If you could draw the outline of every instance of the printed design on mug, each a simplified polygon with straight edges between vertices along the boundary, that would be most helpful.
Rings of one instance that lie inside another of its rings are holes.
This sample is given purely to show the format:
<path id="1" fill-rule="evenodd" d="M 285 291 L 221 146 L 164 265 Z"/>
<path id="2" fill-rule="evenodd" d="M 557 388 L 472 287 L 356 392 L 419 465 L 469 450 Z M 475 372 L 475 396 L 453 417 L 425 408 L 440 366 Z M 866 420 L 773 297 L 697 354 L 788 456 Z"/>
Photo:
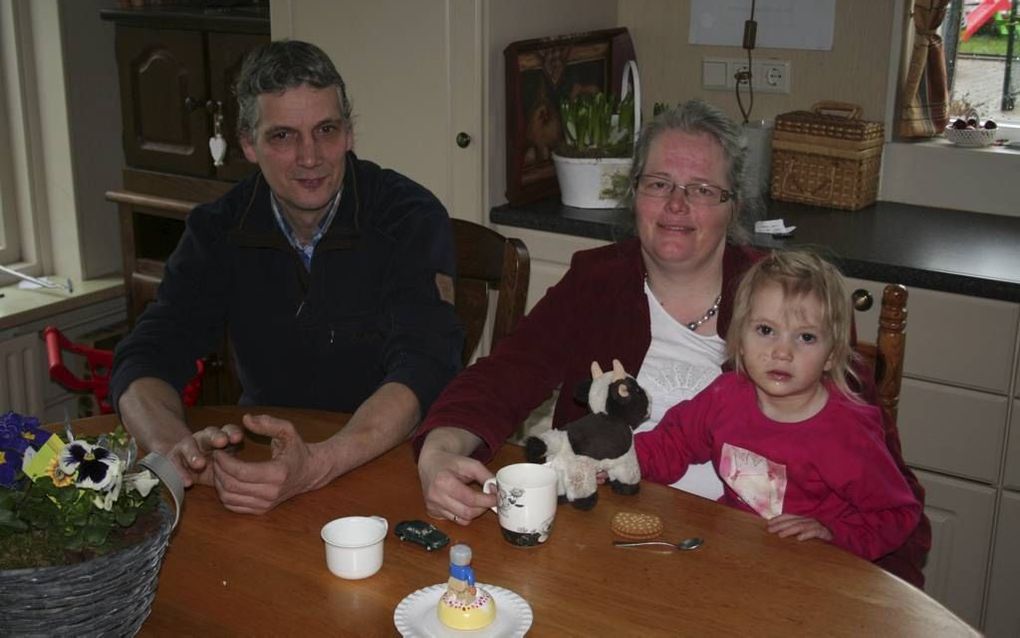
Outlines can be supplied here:
<path id="1" fill-rule="evenodd" d="M 782 513 L 783 503 L 787 481 L 785 465 L 774 462 L 756 453 L 724 442 L 719 464 L 719 473 L 724 482 L 738 495 L 740 499 L 765 519 L 770 519 Z"/>
<path id="2" fill-rule="evenodd" d="M 551 532 L 553 524 L 553 516 L 549 516 L 541 525 L 538 531 L 539 537 L 537 542 L 541 543 L 545 542 L 548 538 Z"/>
<path id="3" fill-rule="evenodd" d="M 507 515 L 511 507 L 521 508 L 525 506 L 524 499 L 524 490 L 521 488 L 512 488 L 508 491 L 503 489 L 498 489 L 498 510 L 501 515 Z"/>
<path id="4" fill-rule="evenodd" d="M 553 525 L 554 516 L 550 516 L 539 525 L 537 529 L 524 526 L 519 526 L 516 530 L 502 529 L 504 538 L 516 546 L 529 547 L 537 545 L 546 541 L 551 533 Z"/>

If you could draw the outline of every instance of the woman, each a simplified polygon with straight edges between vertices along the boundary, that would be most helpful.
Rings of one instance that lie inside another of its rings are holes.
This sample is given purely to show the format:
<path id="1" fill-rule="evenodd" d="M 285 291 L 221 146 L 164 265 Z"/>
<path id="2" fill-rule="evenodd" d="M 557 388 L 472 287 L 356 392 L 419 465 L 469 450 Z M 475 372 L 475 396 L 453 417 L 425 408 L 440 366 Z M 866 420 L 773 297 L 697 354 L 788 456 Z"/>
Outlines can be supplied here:
<path id="1" fill-rule="evenodd" d="M 468 486 L 493 477 L 484 465 L 521 422 L 557 388 L 561 388 L 552 423 L 555 428 L 587 414 L 587 407 L 571 400 L 578 383 L 590 377 L 590 362 L 598 360 L 604 369 L 617 357 L 649 392 L 652 418 L 640 429 L 651 429 L 670 407 L 693 396 L 720 375 L 726 346 L 719 336 L 729 329 L 733 297 L 741 276 L 762 254 L 746 245 L 747 232 L 741 222 L 754 203 L 743 178 L 744 160 L 739 128 L 717 108 L 695 99 L 655 118 L 643 130 L 635 150 L 631 179 L 637 238 L 575 254 L 570 269 L 492 353 L 458 375 L 435 402 L 413 441 L 428 514 L 465 525 L 495 504 L 496 497 Z M 920 588 L 924 586 L 922 567 L 931 542 L 929 521 L 924 515 L 904 546 L 875 562 Z M 691 470 L 675 486 L 712 498 L 722 493 L 722 486 L 709 463 Z M 925 492 L 902 458 L 896 424 L 886 424 L 886 443 L 915 495 L 923 506 Z"/>
<path id="2" fill-rule="evenodd" d="M 616 244 L 575 254 L 568 272 L 521 322 L 513 334 L 501 341 L 492 354 L 461 373 L 436 401 L 414 440 L 419 454 L 419 472 L 429 514 L 464 524 L 483 513 L 496 499 L 467 485 L 493 476 L 484 466 L 515 428 L 557 388 L 561 389 L 553 420 L 554 428 L 586 414 L 588 408 L 571 400 L 575 386 L 589 377 L 592 360 L 608 367 L 616 357 L 650 393 L 653 425 L 670 406 L 691 397 L 720 374 L 725 355 L 724 334 L 729 321 L 731 299 L 739 278 L 760 254 L 744 245 L 747 233 L 740 221 L 750 202 L 742 177 L 744 162 L 739 129 L 723 112 L 697 99 L 660 115 L 645 127 L 637 144 L 631 178 L 637 237 Z M 714 498 L 722 493 L 721 484 L 707 465 L 708 483 L 690 490 Z"/>

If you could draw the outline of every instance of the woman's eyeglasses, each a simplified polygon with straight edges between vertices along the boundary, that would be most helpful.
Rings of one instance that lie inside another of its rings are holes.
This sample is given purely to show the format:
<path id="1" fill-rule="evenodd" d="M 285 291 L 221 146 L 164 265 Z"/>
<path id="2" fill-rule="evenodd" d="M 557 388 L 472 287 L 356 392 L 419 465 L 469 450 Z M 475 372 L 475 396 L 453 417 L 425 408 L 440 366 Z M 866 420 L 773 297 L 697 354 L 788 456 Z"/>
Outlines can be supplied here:
<path id="1" fill-rule="evenodd" d="M 658 198 L 670 198 L 678 188 L 683 192 L 688 203 L 695 205 L 704 205 L 708 206 L 715 205 L 728 201 L 733 197 L 734 193 L 713 185 L 701 183 L 677 184 L 667 178 L 649 175 L 641 175 L 636 179 L 635 186 L 636 192 L 642 195 Z"/>

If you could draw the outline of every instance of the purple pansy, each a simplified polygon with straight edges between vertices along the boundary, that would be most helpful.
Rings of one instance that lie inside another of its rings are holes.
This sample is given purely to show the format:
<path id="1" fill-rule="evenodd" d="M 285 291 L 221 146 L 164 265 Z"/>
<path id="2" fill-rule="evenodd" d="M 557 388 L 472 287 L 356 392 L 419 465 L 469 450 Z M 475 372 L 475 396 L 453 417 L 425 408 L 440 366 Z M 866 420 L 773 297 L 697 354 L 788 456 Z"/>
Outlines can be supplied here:
<path id="1" fill-rule="evenodd" d="M 11 450 L 0 449 L 0 486 L 10 488 L 14 488 L 16 484 L 15 478 L 18 472 L 21 468 L 22 459 L 21 455 Z"/>
<path id="2" fill-rule="evenodd" d="M 39 420 L 34 417 L 25 417 L 14 412 L 10 411 L 0 416 L 0 449 L 14 451 L 21 455 L 30 447 L 37 450 L 44 444 L 51 434 L 40 428 Z"/>
<path id="3" fill-rule="evenodd" d="M 120 463 L 118 457 L 105 448 L 98 446 L 94 446 L 82 440 L 75 440 L 67 445 L 60 455 L 60 470 L 66 474 L 71 475 L 76 474 L 75 483 L 77 487 L 99 490 L 103 490 L 113 482 L 120 474 Z"/>

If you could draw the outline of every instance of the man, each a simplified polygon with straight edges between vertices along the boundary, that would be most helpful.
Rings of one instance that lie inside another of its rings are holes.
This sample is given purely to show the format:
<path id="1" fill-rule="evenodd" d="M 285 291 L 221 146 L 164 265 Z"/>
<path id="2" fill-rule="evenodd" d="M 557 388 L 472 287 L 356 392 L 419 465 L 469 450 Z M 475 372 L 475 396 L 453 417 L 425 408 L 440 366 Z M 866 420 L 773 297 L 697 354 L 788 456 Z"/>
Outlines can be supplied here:
<path id="1" fill-rule="evenodd" d="M 458 371 L 463 334 L 452 307 L 453 241 L 446 211 L 430 192 L 405 177 L 354 156 L 351 109 L 343 80 L 327 56 L 313 44 L 278 40 L 253 51 L 244 61 L 235 89 L 239 100 L 238 132 L 244 155 L 261 169 L 216 202 L 198 207 L 188 216 L 186 231 L 168 263 L 157 297 L 117 349 L 110 393 L 125 425 L 144 447 L 170 457 L 188 487 L 195 482 L 214 485 L 224 506 L 237 512 L 262 513 L 296 494 L 315 489 L 404 441 L 443 386 Z M 230 424 L 192 434 L 186 425 L 178 392 L 194 371 L 194 360 L 215 348 L 227 326 L 243 391 L 241 404 L 316 408 L 354 413 L 347 425 L 324 443 L 305 444 L 290 422 L 266 416 L 244 416 L 243 427 L 273 439 L 273 460 L 265 463 L 246 463 L 224 451 L 244 438 L 242 428 Z"/>

